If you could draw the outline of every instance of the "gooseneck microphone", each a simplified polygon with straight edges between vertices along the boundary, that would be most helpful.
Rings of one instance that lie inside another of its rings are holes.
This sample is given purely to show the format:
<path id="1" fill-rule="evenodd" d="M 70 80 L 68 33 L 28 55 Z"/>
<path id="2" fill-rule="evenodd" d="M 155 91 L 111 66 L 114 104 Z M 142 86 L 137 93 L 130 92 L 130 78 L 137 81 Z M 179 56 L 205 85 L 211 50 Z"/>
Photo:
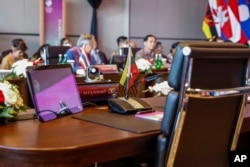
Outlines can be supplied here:
<path id="1" fill-rule="evenodd" d="M 134 114 L 138 112 L 139 111 L 147 111 L 152 110 L 152 107 L 147 103 L 141 99 L 140 98 L 130 97 L 130 98 L 127 96 L 128 97 L 123 98 L 119 98 L 109 99 L 108 102 L 110 110 L 117 113 L 124 114 Z M 145 77 L 142 79 L 134 83 L 132 86 L 136 85 L 140 83 L 144 83 L 147 82 L 152 81 L 162 76 L 162 74 L 156 74 L 154 75 Z M 130 89 L 126 90 L 127 91 L 129 91 L 129 90 Z M 128 92 L 127 93 L 128 96 Z"/>

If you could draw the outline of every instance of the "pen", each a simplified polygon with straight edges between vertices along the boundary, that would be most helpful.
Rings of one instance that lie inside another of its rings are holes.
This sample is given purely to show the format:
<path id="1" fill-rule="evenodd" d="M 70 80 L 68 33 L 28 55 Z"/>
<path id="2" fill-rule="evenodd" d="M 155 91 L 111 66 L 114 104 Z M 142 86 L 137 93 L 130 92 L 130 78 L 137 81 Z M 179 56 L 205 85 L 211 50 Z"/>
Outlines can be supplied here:
<path id="1" fill-rule="evenodd" d="M 140 114 L 151 113 L 155 111 L 156 110 L 145 110 L 143 111 L 139 111 L 135 114 Z"/>

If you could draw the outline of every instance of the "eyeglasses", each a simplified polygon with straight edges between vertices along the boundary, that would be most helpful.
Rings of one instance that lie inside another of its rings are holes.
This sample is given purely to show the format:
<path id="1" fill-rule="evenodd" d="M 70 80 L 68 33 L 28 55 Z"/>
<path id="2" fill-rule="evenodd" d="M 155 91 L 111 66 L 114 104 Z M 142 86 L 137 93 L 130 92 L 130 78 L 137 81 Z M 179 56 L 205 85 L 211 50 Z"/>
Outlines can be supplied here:
<path id="1" fill-rule="evenodd" d="M 72 114 L 72 112 L 66 107 L 62 108 L 57 112 L 52 110 L 45 110 L 39 111 L 38 115 L 38 119 L 44 122 L 58 118 L 68 115 Z"/>
<path id="2" fill-rule="evenodd" d="M 55 119 L 61 117 L 68 115 L 72 113 L 71 111 L 63 101 L 61 101 L 59 102 L 60 108 L 58 112 L 51 110 L 45 110 L 39 111 L 38 118 L 40 120 L 44 122 L 47 121 Z"/>

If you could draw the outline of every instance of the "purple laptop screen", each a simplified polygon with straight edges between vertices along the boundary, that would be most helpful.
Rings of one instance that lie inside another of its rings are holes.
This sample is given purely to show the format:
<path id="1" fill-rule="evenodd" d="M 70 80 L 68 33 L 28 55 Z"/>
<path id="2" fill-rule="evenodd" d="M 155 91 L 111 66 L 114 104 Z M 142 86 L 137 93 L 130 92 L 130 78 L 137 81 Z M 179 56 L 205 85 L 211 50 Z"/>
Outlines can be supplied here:
<path id="1" fill-rule="evenodd" d="M 72 72 L 70 68 L 61 67 L 63 68 L 51 68 L 45 69 L 47 68 L 33 70 L 29 71 L 29 81 L 32 88 L 33 95 L 33 99 L 36 110 L 38 116 L 41 121 L 46 121 L 58 118 L 58 117 L 82 111 L 83 109 L 77 85 L 76 84 L 75 77 Z"/>

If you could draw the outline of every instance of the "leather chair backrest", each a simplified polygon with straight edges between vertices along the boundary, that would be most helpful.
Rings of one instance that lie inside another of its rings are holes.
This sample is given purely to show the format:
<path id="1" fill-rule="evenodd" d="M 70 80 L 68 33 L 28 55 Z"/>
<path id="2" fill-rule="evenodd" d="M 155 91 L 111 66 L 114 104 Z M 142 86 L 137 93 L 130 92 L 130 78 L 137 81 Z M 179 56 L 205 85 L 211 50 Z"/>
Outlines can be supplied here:
<path id="1" fill-rule="evenodd" d="M 204 89 L 224 89 L 238 87 L 244 87 L 246 83 L 247 68 L 250 55 L 250 51 L 245 45 L 229 43 L 203 42 L 192 42 L 182 42 L 177 45 L 168 80 L 169 85 L 174 89 L 168 94 L 161 129 L 162 134 L 158 138 L 156 166 L 165 166 L 165 161 L 172 155 L 173 149 L 173 145 L 176 145 L 176 130 L 182 129 L 177 149 L 174 157 L 175 161 L 175 166 L 204 166 L 204 161 L 209 166 L 218 166 L 218 162 L 216 156 L 220 158 L 219 163 L 220 166 L 228 166 L 228 152 L 232 146 L 232 138 L 235 134 L 235 128 L 241 124 L 237 120 L 242 112 L 245 95 L 214 99 L 198 98 L 191 98 L 187 96 L 187 88 Z M 183 121 L 181 127 L 180 120 Z M 211 147 L 216 147 L 216 149 L 211 149 Z M 199 137 L 199 134 L 204 135 Z"/>
<path id="2" fill-rule="evenodd" d="M 181 86 L 181 77 L 183 73 L 183 66 L 183 62 L 185 57 L 183 54 L 183 48 L 187 46 L 201 48 L 247 48 L 247 45 L 228 43 L 230 42 L 224 43 L 211 42 L 199 41 L 191 41 L 189 42 L 181 42 L 176 48 L 176 49 L 173 60 L 170 73 L 169 72 L 168 82 L 171 87 L 176 90 L 179 90 Z"/>

